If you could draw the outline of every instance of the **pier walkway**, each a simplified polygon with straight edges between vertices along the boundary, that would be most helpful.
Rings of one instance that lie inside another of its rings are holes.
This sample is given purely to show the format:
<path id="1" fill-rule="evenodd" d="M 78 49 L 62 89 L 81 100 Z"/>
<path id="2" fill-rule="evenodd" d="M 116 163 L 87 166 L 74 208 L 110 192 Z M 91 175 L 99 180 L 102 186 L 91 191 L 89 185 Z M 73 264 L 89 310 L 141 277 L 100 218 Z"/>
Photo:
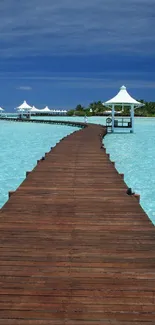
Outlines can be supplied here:
<path id="1" fill-rule="evenodd" d="M 103 148 L 101 148 L 102 136 L 106 135 L 106 129 L 98 125 L 90 125 L 66 137 L 41 160 L 3 207 L 0 211 L 0 325 L 155 325 L 155 228 L 139 204 L 135 197 L 126 195 L 127 187 Z"/>

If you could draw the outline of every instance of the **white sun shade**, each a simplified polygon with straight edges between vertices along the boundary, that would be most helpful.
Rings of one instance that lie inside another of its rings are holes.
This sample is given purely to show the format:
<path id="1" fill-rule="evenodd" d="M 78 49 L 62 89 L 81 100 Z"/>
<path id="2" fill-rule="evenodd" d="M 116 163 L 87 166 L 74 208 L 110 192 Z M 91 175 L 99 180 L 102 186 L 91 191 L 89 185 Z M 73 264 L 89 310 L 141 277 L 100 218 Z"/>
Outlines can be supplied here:
<path id="1" fill-rule="evenodd" d="M 49 110 L 48 106 L 47 106 L 40 111 L 45 112 L 50 112 L 50 108 Z"/>
<path id="2" fill-rule="evenodd" d="M 41 110 L 37 109 L 34 105 L 30 111 L 31 112 L 39 112 Z"/>
<path id="3" fill-rule="evenodd" d="M 0 111 L 3 111 L 4 110 L 1 106 L 0 109 Z"/>
<path id="4" fill-rule="evenodd" d="M 29 106 L 25 100 L 21 105 L 16 108 L 20 110 L 21 109 L 25 110 L 23 109 L 32 109 L 32 107 L 30 105 Z"/>
<path id="5" fill-rule="evenodd" d="M 125 86 L 122 86 L 120 89 L 120 90 L 116 96 L 102 104 L 106 106 L 107 105 L 111 105 L 116 104 L 114 105 L 121 104 L 126 104 L 138 106 L 143 106 L 143 104 L 137 101 L 133 98 L 131 97 L 127 91 Z"/>

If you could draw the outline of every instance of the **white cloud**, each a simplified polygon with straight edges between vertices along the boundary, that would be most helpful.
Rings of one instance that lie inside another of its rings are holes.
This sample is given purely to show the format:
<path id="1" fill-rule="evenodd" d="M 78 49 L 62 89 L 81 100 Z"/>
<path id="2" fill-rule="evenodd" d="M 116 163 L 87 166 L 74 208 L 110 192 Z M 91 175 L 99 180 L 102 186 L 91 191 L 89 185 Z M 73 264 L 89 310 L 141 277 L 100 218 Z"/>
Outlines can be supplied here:
<path id="1" fill-rule="evenodd" d="M 17 89 L 22 90 L 28 91 L 32 90 L 32 87 L 28 86 L 21 86 L 17 87 Z"/>
<path id="2" fill-rule="evenodd" d="M 56 54 L 77 53 L 85 54 L 102 53 L 103 55 L 107 52 L 126 51 L 142 53 L 155 53 L 155 35 L 154 31 L 155 23 L 155 4 L 154 0 L 132 0 L 128 1 L 120 0 L 84 0 L 75 1 L 71 0 L 47 0 L 43 1 L 39 0 L 32 0 L 12 2 L 12 0 L 6 0 L 0 4 L 0 42 L 1 46 L 0 57 L 6 57 L 32 55 Z"/>

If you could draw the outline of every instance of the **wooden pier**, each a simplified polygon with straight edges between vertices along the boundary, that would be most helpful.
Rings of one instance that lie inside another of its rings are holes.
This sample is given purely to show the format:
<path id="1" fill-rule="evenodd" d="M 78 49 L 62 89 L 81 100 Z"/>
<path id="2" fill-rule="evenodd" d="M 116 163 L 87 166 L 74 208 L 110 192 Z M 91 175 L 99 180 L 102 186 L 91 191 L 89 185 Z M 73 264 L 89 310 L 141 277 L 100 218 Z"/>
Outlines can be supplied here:
<path id="1" fill-rule="evenodd" d="M 51 124 L 66 125 L 75 127 L 79 127 L 81 128 L 85 127 L 86 124 L 82 122 L 71 121 L 59 120 L 53 120 L 39 119 L 35 119 L 31 117 L 31 119 L 21 118 L 5 117 L 0 117 L 0 120 L 13 122 L 30 123 L 47 124 Z"/>
<path id="2" fill-rule="evenodd" d="M 66 137 L 41 160 L 16 191 L 10 195 L 10 198 L 0 211 L 0 325 L 155 325 L 155 228 L 139 204 L 135 197 L 126 194 L 127 186 L 102 147 L 102 138 L 106 133 L 106 128 L 98 125 L 88 125 L 88 126 Z"/>

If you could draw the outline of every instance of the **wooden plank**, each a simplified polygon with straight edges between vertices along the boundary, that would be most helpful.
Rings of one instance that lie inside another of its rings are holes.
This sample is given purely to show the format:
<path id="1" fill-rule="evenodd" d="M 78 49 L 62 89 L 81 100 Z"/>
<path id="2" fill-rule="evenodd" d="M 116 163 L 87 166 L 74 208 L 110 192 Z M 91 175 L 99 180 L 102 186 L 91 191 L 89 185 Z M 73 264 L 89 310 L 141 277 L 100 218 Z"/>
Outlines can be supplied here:
<path id="1" fill-rule="evenodd" d="M 13 325 L 123 325 L 155 325 L 155 229 L 152 223 L 135 198 L 126 194 L 127 186 L 115 168 L 102 146 L 102 138 L 106 133 L 106 129 L 99 125 L 87 124 L 81 124 L 82 129 L 61 140 L 58 145 L 45 155 L 45 159 L 39 162 L 34 169 L 14 193 L 0 211 L 0 324 Z M 80 123 L 72 125 L 80 126 Z"/>

